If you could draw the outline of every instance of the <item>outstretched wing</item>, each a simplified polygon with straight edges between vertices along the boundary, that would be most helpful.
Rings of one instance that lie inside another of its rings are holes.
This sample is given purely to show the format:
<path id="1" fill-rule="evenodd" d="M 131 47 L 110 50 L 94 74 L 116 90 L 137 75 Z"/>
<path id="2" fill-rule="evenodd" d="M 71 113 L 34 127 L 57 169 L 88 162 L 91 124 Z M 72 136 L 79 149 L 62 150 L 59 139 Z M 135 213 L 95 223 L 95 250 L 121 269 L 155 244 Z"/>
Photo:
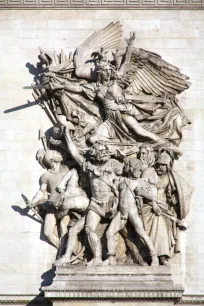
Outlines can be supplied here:
<path id="1" fill-rule="evenodd" d="M 190 78 L 189 77 L 181 73 L 178 68 L 170 64 L 164 60 L 157 54 L 143 49 L 139 49 L 133 48 L 131 58 L 129 65 L 128 74 L 132 81 L 131 84 L 131 89 L 133 93 L 138 94 L 142 92 L 156 96 L 164 96 L 175 95 L 180 93 L 189 87 L 190 83 L 186 81 Z"/>
<path id="2" fill-rule="evenodd" d="M 122 26 L 119 21 L 114 23 L 112 22 L 104 28 L 100 30 L 96 31 L 81 45 L 77 49 L 74 56 L 75 73 L 78 78 L 83 78 L 93 80 L 95 80 L 96 65 L 96 61 L 93 59 L 92 54 L 94 52 L 99 52 L 101 47 L 105 50 L 113 50 L 117 49 L 120 43 L 122 36 Z"/>

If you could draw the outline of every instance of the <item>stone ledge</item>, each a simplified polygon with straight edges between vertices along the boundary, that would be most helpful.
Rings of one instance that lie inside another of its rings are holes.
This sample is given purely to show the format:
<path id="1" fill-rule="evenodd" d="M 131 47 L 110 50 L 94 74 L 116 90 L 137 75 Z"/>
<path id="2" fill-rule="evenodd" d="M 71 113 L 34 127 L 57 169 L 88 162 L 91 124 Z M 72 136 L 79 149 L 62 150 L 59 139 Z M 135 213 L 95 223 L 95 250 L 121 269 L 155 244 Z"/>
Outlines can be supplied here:
<path id="1" fill-rule="evenodd" d="M 187 295 L 183 295 L 183 296 L 179 303 L 177 304 L 180 305 L 204 305 L 204 295 L 198 294 L 196 295 L 191 294 Z"/>
<path id="2" fill-rule="evenodd" d="M 0 295 L 0 305 L 10 305 L 8 304 L 17 305 L 21 304 L 26 305 L 29 303 L 30 306 L 39 305 L 44 305 L 45 303 L 45 299 L 43 295 L 35 296 L 37 295 L 26 295 L 12 294 L 8 294 L 10 295 L 4 294 L 6 295 Z"/>
<path id="3" fill-rule="evenodd" d="M 11 304 L 12 305 L 27 305 L 29 302 L 29 305 L 49 305 L 49 303 L 43 296 L 27 295 L 17 295 L 19 294 L 14 295 L 10 294 L 11 295 L 0 295 L 0 305 L 7 305 Z M 204 295 L 194 295 L 190 294 L 192 295 L 183 295 L 182 298 L 176 305 L 204 305 Z M 152 301 L 162 301 L 167 299 L 161 298 L 157 298 L 153 297 L 155 298 L 150 298 L 147 300 Z M 111 298 L 111 302 L 112 301 L 116 301 L 120 300 L 121 302 L 128 299 L 119 298 L 119 300 L 116 296 L 116 298 Z M 76 300 L 78 301 L 82 301 L 85 299 L 81 298 L 77 298 Z M 58 298 L 60 299 L 53 299 L 51 300 L 58 301 L 62 301 L 62 299 Z M 105 301 L 110 300 L 109 298 L 105 299 L 106 298 L 102 299 Z M 92 299 L 86 299 L 87 303 L 89 300 L 92 301 Z M 101 300 L 101 298 L 98 299 L 96 298 L 93 300 Z M 130 298 L 128 300 L 129 301 L 135 300 Z M 139 298 L 136 300 L 140 300 Z M 72 299 L 75 300 L 74 298 Z"/>
<path id="4" fill-rule="evenodd" d="M 144 276 L 145 275 L 160 275 L 167 276 L 171 277 L 171 272 L 169 267 L 163 266 L 146 266 L 130 265 L 126 265 L 123 264 L 119 265 L 107 266 L 103 265 L 94 266 L 76 265 L 78 266 L 71 265 L 56 267 L 56 275 L 110 275 L 127 275 L 131 276 L 140 275 Z"/>
<path id="5" fill-rule="evenodd" d="M 45 298 L 53 300 L 64 299 L 106 299 L 129 300 L 155 300 L 161 299 L 178 301 L 181 298 L 184 290 L 182 286 L 174 286 L 169 267 L 162 266 L 156 267 L 144 267 L 132 265 L 106 266 L 88 267 L 82 266 L 77 266 L 57 267 L 56 271 L 56 275 L 51 286 L 42 288 L 45 294 Z"/>

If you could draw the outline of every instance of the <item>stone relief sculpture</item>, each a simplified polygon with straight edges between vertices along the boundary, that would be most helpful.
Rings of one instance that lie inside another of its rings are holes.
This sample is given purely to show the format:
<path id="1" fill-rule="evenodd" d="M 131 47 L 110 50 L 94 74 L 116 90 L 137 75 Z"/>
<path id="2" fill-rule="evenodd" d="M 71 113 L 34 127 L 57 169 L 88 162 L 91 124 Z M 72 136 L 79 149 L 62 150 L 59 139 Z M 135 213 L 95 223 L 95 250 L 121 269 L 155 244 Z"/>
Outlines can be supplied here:
<path id="1" fill-rule="evenodd" d="M 122 25 L 117 21 L 92 34 L 73 54 L 65 55 L 62 49 L 60 55 L 47 53 L 41 47 L 39 55 L 41 70 L 32 87 L 34 91 L 33 95 L 35 99 L 45 111 L 53 124 L 52 132 L 46 137 L 41 137 L 45 150 L 40 149 L 37 154 L 37 159 L 42 167 L 46 169 L 40 180 L 40 189 L 28 205 L 40 216 L 44 218 L 44 232 L 49 242 L 59 250 L 55 264 L 56 266 L 81 263 L 89 265 L 115 265 L 121 263 L 133 263 L 141 265 L 168 265 L 169 258 L 179 251 L 179 231 L 186 229 L 184 220 L 189 210 L 192 189 L 188 184 L 173 168 L 174 162 L 181 154 L 179 147 L 182 137 L 182 128 L 190 123 L 180 106 L 176 96 L 189 87 L 188 77 L 182 74 L 179 69 L 162 59 L 158 54 L 134 47 L 135 34 L 131 33 L 128 39 L 122 37 Z"/>

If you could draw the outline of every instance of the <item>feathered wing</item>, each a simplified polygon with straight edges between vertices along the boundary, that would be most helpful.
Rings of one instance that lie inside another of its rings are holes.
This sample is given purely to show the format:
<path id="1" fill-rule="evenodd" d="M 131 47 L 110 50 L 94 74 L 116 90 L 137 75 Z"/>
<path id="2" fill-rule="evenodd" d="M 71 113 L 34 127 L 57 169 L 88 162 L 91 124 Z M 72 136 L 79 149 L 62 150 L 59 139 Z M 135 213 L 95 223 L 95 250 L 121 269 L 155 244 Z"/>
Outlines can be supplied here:
<path id="1" fill-rule="evenodd" d="M 180 93 L 189 87 L 188 77 L 180 72 L 178 68 L 170 64 L 164 60 L 157 54 L 143 49 L 139 49 L 133 48 L 131 58 L 129 65 L 128 74 L 132 81 L 131 86 L 133 93 L 138 94 L 142 92 L 156 96 L 168 96 L 175 95 Z"/>
<path id="2" fill-rule="evenodd" d="M 103 49 L 108 51 L 117 49 L 119 45 L 122 38 L 122 26 L 119 21 L 114 23 L 112 22 L 104 28 L 100 30 L 96 31 L 81 45 L 77 49 L 74 56 L 75 73 L 78 78 L 83 78 L 91 80 L 95 79 L 94 78 L 94 73 L 96 69 L 96 64 L 92 57 L 92 52 L 99 52 L 101 47 L 103 47 Z"/>

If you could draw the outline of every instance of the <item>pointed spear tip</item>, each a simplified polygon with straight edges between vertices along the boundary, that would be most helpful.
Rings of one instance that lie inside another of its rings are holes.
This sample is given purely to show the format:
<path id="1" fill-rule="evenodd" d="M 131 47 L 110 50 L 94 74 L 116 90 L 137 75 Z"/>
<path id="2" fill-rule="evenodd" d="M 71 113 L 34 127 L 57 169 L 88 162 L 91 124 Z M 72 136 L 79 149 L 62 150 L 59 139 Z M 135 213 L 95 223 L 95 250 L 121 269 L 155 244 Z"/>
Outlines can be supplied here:
<path id="1" fill-rule="evenodd" d="M 44 134 L 42 130 L 41 128 L 39 131 L 39 139 L 43 139 L 41 138 L 45 135 Z"/>

